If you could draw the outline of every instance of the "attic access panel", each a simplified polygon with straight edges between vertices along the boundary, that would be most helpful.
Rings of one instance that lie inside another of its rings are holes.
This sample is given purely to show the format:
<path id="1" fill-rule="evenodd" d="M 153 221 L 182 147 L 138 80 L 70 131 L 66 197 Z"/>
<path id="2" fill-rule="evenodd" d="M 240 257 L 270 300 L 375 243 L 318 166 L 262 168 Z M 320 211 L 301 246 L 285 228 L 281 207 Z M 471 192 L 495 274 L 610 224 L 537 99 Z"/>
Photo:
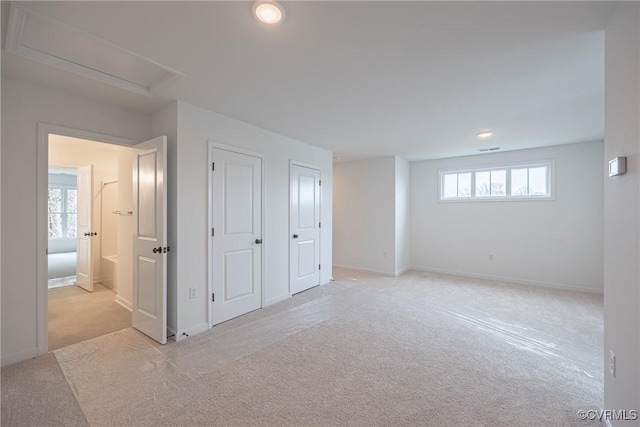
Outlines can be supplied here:
<path id="1" fill-rule="evenodd" d="M 45 15 L 40 14 L 26 7 L 12 3 L 10 10 L 5 49 L 23 57 L 130 91 L 149 96 L 174 83 L 185 75 L 100 38 Z"/>

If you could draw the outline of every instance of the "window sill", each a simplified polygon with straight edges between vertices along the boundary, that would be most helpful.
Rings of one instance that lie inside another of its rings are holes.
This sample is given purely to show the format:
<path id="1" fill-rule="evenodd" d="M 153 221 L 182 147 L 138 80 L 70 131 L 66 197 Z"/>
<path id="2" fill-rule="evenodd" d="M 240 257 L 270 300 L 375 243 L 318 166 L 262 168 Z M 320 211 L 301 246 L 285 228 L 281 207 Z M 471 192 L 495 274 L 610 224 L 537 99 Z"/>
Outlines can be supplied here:
<path id="1" fill-rule="evenodd" d="M 525 196 L 520 197 L 508 196 L 510 197 L 505 196 L 503 197 L 480 197 L 458 198 L 439 198 L 438 202 L 445 203 L 466 203 L 495 202 L 520 202 L 555 201 L 555 197 L 551 196 L 541 196 L 537 197 Z"/>

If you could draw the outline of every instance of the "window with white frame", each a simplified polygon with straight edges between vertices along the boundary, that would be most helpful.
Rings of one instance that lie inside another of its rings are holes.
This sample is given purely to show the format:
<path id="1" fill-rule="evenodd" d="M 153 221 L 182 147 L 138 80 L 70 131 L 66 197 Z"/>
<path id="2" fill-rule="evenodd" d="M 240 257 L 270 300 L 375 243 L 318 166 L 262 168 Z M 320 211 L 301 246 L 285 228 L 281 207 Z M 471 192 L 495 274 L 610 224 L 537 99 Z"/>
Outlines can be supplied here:
<path id="1" fill-rule="evenodd" d="M 499 200 L 548 199 L 552 199 L 553 161 L 547 161 L 533 164 L 524 164 L 472 169 L 448 171 L 440 171 L 439 176 L 440 191 L 439 195 L 440 201 L 466 201 Z"/>
<path id="2" fill-rule="evenodd" d="M 48 191 L 48 238 L 71 238 L 76 237 L 77 221 L 77 189 L 68 187 L 58 186 L 49 186 Z"/>

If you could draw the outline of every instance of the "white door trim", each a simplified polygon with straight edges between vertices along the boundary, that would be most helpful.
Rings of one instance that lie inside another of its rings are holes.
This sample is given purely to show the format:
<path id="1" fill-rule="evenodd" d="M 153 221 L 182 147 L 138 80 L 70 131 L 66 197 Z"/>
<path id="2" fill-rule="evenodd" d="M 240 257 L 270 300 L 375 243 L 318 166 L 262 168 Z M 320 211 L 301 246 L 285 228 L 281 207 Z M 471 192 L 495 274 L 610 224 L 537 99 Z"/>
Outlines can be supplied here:
<path id="1" fill-rule="evenodd" d="M 212 140 L 208 140 L 207 187 L 207 229 L 205 230 L 207 237 L 207 307 L 208 327 L 210 330 L 213 326 L 213 314 L 211 297 L 208 296 L 213 294 L 213 238 L 212 234 L 213 224 L 213 188 L 212 184 L 213 174 L 213 163 L 214 149 L 219 149 L 260 158 L 262 162 L 261 178 L 262 184 L 261 190 L 262 194 L 261 219 L 262 235 L 267 236 L 265 225 L 266 199 L 265 170 L 266 169 L 264 155 L 260 153 L 216 142 Z M 261 271 L 261 307 L 264 308 L 265 304 L 265 254 L 269 244 L 269 240 L 263 237 Z"/>
<path id="2" fill-rule="evenodd" d="M 292 280 L 291 273 L 291 258 L 292 254 L 291 245 L 292 228 L 291 207 L 292 197 L 291 188 L 291 184 L 293 177 L 293 166 L 299 166 L 311 169 L 318 170 L 320 174 L 320 182 L 322 179 L 323 171 L 321 166 L 290 159 L 289 164 L 289 207 L 288 211 L 289 219 L 289 237 L 288 239 L 289 243 L 288 247 L 289 267 L 288 281 L 289 297 L 292 297 L 291 280 Z M 318 238 L 318 249 L 320 253 L 320 260 L 322 260 L 322 232 L 321 229 Z M 319 216 L 320 224 L 322 221 L 322 188 L 319 193 L 319 204 L 320 202 Z M 319 283 L 322 283 L 321 277 L 321 272 L 319 272 Z"/>
<path id="3" fill-rule="evenodd" d="M 136 143 L 137 141 L 90 131 L 66 127 L 42 122 L 37 122 L 37 163 L 36 186 L 36 234 L 37 238 L 36 253 L 36 312 L 37 344 L 38 356 L 47 353 L 48 349 L 48 293 L 47 252 L 48 240 L 47 213 L 48 199 L 47 195 L 48 175 L 48 138 L 50 134 L 79 138 L 117 145 L 130 146 Z"/>

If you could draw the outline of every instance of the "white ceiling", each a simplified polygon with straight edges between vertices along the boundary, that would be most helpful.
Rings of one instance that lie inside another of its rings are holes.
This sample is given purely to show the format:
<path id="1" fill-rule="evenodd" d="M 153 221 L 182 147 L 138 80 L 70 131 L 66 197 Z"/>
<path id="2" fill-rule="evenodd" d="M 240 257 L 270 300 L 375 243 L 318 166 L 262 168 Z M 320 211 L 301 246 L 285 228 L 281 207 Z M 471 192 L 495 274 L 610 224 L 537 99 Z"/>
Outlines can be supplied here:
<path id="1" fill-rule="evenodd" d="M 152 98 L 136 94 L 6 53 L 2 54 L 2 74 L 56 87 L 136 111 L 153 112 L 175 98 L 335 152 L 344 160 L 385 155 L 399 155 L 411 160 L 475 154 L 479 148 L 498 146 L 505 150 L 598 140 L 604 137 L 604 29 L 616 2 L 360 2 L 284 2 L 286 20 L 275 26 L 258 23 L 251 14 L 251 2 L 27 2 L 26 6 L 185 74 L 184 78 Z M 474 134 L 487 128 L 496 132 L 490 140 L 479 140 Z M 3 39 L 8 5 L 3 2 Z"/>

